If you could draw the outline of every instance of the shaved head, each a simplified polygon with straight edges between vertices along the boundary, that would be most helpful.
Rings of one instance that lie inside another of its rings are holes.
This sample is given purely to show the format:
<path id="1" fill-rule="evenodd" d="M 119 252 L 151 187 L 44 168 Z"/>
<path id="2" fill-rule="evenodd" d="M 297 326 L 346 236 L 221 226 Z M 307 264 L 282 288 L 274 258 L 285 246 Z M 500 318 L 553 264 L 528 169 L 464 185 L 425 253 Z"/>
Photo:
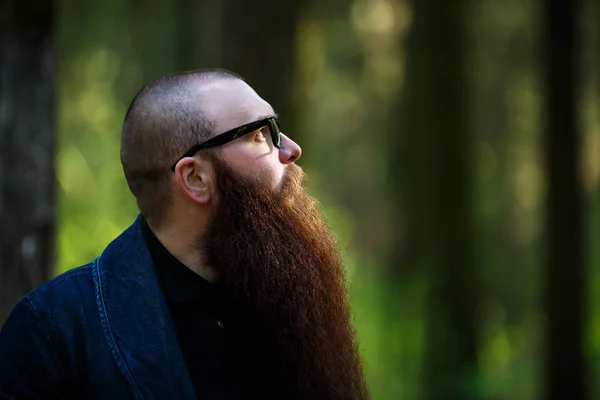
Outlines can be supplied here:
<path id="1" fill-rule="evenodd" d="M 171 191 L 169 186 L 170 166 L 185 150 L 215 134 L 215 121 L 206 113 L 201 104 L 203 88 L 212 83 L 223 80 L 243 80 L 240 76 L 230 71 L 219 69 L 205 69 L 163 76 L 145 85 L 135 97 L 131 103 L 124 119 L 121 141 L 121 160 L 128 185 L 136 200 L 141 213 L 155 226 L 160 226 L 166 216 L 171 199 Z"/>

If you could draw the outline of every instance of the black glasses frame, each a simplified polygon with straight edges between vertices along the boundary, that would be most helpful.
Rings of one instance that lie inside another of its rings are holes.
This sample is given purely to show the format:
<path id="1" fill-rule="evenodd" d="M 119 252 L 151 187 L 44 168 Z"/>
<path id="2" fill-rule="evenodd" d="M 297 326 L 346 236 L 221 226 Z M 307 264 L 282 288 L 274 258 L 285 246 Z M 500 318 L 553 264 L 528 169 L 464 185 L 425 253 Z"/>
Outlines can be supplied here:
<path id="1" fill-rule="evenodd" d="M 194 146 L 187 151 L 172 165 L 171 170 L 174 171 L 177 163 L 186 157 L 190 157 L 200 150 L 204 148 L 219 146 L 227 143 L 245 135 L 253 132 L 263 127 L 267 126 L 270 131 L 273 144 L 277 148 L 281 148 L 282 140 L 278 121 L 276 117 L 272 116 L 243 125 L 217 135 L 201 143 Z"/>

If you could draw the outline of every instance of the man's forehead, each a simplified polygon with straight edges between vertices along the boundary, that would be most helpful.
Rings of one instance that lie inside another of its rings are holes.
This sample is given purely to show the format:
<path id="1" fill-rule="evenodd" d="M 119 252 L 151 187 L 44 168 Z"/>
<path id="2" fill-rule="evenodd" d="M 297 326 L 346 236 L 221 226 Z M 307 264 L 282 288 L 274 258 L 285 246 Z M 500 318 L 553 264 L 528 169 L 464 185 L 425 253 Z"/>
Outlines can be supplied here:
<path id="1" fill-rule="evenodd" d="M 241 80 L 232 80 L 222 80 L 209 83 L 200 88 L 200 106 L 209 118 L 215 123 L 217 132 L 222 132 L 267 116 L 276 115 L 271 105 L 261 98 L 251 87 Z"/>

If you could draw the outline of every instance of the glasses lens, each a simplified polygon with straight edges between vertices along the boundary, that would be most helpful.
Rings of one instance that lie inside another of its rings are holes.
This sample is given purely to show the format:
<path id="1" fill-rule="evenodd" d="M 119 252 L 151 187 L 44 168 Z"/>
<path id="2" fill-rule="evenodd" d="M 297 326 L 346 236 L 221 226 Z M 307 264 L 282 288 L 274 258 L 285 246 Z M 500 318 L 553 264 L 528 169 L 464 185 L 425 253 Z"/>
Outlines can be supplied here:
<path id="1" fill-rule="evenodd" d="M 271 134 L 273 143 L 275 147 L 280 148 L 281 146 L 281 134 L 277 120 L 275 118 L 271 118 L 269 121 L 269 127 Z"/>

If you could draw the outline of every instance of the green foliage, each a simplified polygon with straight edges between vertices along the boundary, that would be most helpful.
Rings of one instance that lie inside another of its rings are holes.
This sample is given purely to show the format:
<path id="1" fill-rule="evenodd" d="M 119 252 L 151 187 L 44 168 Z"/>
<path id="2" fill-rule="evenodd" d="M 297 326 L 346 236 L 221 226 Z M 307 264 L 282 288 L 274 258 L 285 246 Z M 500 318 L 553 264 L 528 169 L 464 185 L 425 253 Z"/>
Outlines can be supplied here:
<path id="1" fill-rule="evenodd" d="M 124 180 L 119 158 L 120 130 L 125 107 L 115 93 L 115 79 L 120 72 L 120 57 L 111 50 L 101 48 L 94 51 L 89 50 L 76 56 L 74 60 L 63 64 L 60 77 L 59 146 L 57 173 L 59 192 L 59 251 L 58 272 L 62 271 L 90 261 L 114 238 L 123 230 L 136 214 L 134 200 L 129 194 Z"/>

